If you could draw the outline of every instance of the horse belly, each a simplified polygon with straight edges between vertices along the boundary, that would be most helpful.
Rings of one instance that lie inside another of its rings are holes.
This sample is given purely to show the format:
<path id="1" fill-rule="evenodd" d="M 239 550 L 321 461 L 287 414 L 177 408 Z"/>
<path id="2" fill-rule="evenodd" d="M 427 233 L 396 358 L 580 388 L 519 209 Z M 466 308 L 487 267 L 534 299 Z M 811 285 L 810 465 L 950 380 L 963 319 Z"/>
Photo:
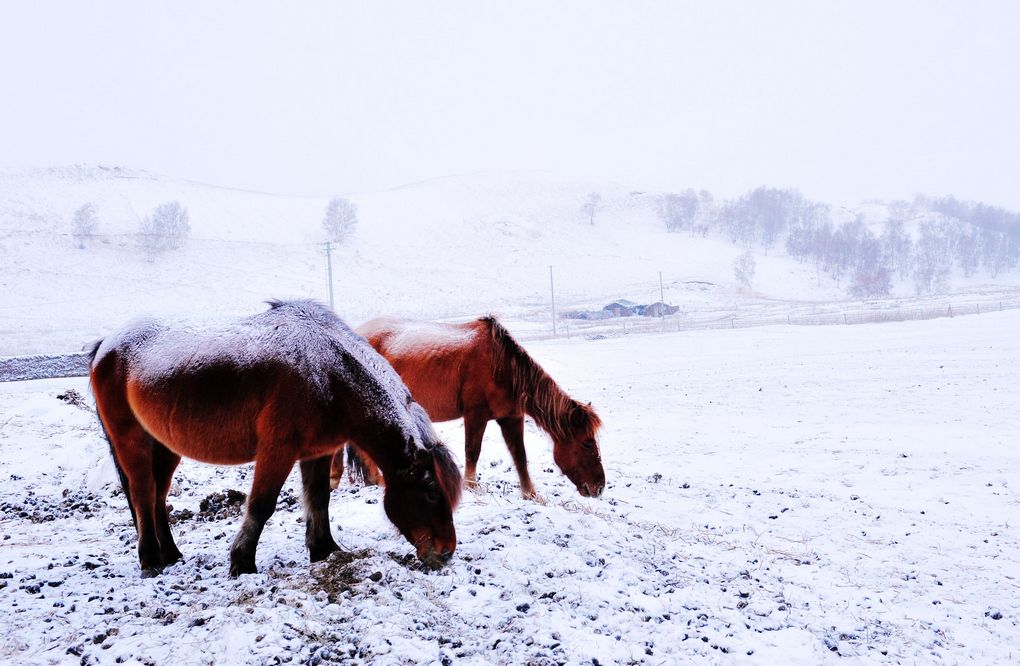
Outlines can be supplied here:
<path id="1" fill-rule="evenodd" d="M 412 399 L 419 403 L 425 410 L 432 422 L 452 421 L 462 417 L 459 396 L 455 389 L 455 384 L 429 381 L 415 381 L 416 377 L 409 381 L 405 380 L 412 395 Z"/>
<path id="2" fill-rule="evenodd" d="M 162 444 L 180 456 L 211 464 L 230 465 L 246 463 L 255 459 L 257 444 L 254 414 L 243 408 L 197 408 L 184 399 L 175 402 L 155 391 L 148 391 L 136 384 L 129 384 L 128 397 L 132 410 L 146 431 Z"/>

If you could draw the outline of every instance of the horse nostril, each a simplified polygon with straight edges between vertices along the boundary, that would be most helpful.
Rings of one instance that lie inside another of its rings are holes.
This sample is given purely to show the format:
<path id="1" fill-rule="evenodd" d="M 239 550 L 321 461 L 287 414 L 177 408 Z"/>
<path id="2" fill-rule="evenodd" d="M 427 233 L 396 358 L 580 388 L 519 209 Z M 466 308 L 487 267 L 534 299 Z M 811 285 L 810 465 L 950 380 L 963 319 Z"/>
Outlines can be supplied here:
<path id="1" fill-rule="evenodd" d="M 425 565 L 431 569 L 435 570 L 440 568 L 446 564 L 451 559 L 453 552 L 452 550 L 438 552 L 436 551 L 431 551 L 425 556 L 420 558 Z"/>

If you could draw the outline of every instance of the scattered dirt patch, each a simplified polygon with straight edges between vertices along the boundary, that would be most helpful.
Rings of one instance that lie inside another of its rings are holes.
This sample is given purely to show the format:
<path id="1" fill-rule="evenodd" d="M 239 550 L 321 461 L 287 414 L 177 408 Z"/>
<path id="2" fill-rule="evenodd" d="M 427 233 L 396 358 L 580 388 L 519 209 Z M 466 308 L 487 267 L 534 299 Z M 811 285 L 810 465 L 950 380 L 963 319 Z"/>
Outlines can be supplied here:
<path id="1" fill-rule="evenodd" d="M 92 517 L 108 506 L 104 498 L 87 492 L 64 489 L 59 499 L 36 494 L 30 490 L 22 501 L 0 503 L 0 515 L 29 521 L 33 523 L 42 523 L 74 517 Z"/>
<path id="2" fill-rule="evenodd" d="M 56 395 L 57 399 L 62 401 L 70 405 L 86 410 L 90 409 L 83 395 L 75 389 L 69 389 L 63 393 Z"/>
<path id="3" fill-rule="evenodd" d="M 205 522 L 210 522 L 222 520 L 239 516 L 244 512 L 247 494 L 241 491 L 230 489 L 219 492 L 215 492 L 208 495 L 200 501 L 198 514 L 188 509 L 171 510 L 168 521 L 172 524 L 189 520 L 197 520 Z M 277 511 L 290 509 L 299 506 L 300 502 L 297 496 L 289 489 L 285 489 L 279 496 L 277 504 Z"/>
<path id="4" fill-rule="evenodd" d="M 341 596 L 352 591 L 354 587 L 366 578 L 361 571 L 360 562 L 372 556 L 372 552 L 366 549 L 351 552 L 339 551 L 333 553 L 324 561 L 312 566 L 311 573 L 314 581 L 310 586 L 316 591 L 320 590 L 326 592 L 329 603 L 336 603 Z"/>

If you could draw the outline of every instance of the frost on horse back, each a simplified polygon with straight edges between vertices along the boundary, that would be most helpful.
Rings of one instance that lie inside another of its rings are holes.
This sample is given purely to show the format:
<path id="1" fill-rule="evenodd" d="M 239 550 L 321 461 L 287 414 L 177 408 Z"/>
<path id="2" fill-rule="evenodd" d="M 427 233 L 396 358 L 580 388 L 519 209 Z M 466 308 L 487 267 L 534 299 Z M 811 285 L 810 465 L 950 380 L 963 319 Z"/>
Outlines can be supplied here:
<path id="1" fill-rule="evenodd" d="M 272 302 L 268 311 L 225 325 L 203 329 L 170 325 L 151 319 L 137 320 L 95 345 L 90 374 L 100 419 L 108 438 L 137 529 L 139 558 L 144 575 L 151 575 L 182 558 L 172 536 L 166 512 L 166 497 L 174 471 L 183 456 L 211 464 L 256 463 L 244 522 L 230 550 L 230 575 L 255 572 L 255 548 L 265 524 L 275 510 L 278 494 L 295 463 L 301 467 L 307 545 L 312 561 L 322 560 L 338 548 L 330 532 L 328 514 L 330 460 L 343 441 L 353 441 L 386 476 L 385 513 L 428 566 L 439 566 L 450 558 L 457 544 L 452 515 L 459 499 L 461 476 L 447 448 L 439 441 L 425 413 L 386 361 L 326 307 L 312 301 Z"/>

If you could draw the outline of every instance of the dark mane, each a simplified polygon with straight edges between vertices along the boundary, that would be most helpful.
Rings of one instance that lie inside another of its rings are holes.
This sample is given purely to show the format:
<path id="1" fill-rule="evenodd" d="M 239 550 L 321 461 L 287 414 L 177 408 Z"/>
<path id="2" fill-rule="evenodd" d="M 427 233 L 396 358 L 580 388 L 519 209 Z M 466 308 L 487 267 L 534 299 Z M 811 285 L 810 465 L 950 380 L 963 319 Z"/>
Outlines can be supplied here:
<path id="1" fill-rule="evenodd" d="M 570 421 L 575 409 L 580 410 L 592 435 L 601 427 L 601 420 L 591 407 L 574 401 L 519 344 L 495 316 L 489 315 L 478 319 L 487 326 L 492 343 L 493 369 L 508 368 L 512 394 L 519 400 L 524 411 L 534 419 L 537 424 L 555 438 L 566 439 L 575 428 Z"/>
<path id="2" fill-rule="evenodd" d="M 441 443 L 432 449 L 434 473 L 440 490 L 449 503 L 451 510 L 457 507 L 461 498 L 462 482 L 462 477 L 458 466 L 449 449 Z"/>

